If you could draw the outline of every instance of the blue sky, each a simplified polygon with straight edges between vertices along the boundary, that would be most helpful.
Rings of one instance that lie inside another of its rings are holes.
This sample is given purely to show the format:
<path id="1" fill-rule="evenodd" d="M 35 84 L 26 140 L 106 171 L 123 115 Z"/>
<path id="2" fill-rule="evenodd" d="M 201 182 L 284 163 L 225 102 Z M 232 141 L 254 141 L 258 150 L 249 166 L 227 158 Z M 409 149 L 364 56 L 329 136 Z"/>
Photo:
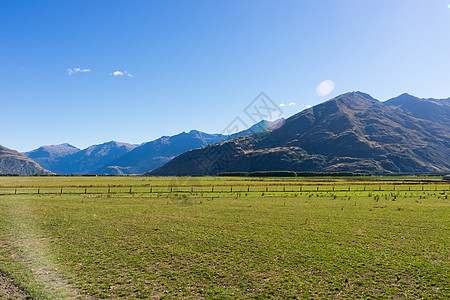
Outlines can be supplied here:
<path id="1" fill-rule="evenodd" d="M 0 5 L 0 92 L 2 129 L 0 133 L 0 144 L 21 151 L 27 151 L 42 145 L 67 142 L 81 148 L 111 140 L 139 143 L 193 129 L 214 133 L 220 132 L 237 117 L 245 118 L 244 109 L 262 90 L 281 108 L 286 117 L 345 92 L 357 90 L 367 92 L 377 99 L 385 100 L 405 92 L 421 97 L 450 98 L 450 0 L 343 0 L 249 1 L 39 1 L 1 0 Z M 326 95 L 318 95 L 317 86 L 326 79 L 333 82 L 335 90 L 325 89 Z"/>

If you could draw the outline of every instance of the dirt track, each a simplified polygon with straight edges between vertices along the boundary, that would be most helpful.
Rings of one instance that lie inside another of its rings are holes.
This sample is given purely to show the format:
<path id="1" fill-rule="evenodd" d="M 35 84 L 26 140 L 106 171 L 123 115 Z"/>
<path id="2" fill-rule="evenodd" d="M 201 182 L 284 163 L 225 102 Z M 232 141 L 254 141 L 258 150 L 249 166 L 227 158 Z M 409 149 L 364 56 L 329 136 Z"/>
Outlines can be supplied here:
<path id="1" fill-rule="evenodd" d="M 14 284 L 12 280 L 7 276 L 0 272 L 0 299 L 31 299 L 27 294 L 26 292 L 25 292 Z"/>

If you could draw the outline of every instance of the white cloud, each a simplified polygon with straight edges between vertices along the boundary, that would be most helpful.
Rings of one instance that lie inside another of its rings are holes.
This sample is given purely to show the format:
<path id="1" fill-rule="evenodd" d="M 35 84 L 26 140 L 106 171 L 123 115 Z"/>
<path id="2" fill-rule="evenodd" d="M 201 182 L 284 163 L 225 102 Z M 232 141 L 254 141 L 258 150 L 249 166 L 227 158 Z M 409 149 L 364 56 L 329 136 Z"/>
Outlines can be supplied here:
<path id="1" fill-rule="evenodd" d="M 291 102 L 287 105 L 290 106 L 294 106 L 297 104 L 293 102 Z"/>
<path id="2" fill-rule="evenodd" d="M 78 68 L 75 68 L 71 69 L 67 69 L 68 75 L 70 76 L 74 74 L 74 73 L 83 72 L 89 72 L 92 70 L 90 69 L 84 69 Z"/>
<path id="3" fill-rule="evenodd" d="M 308 109 L 312 107 L 311 105 L 306 105 L 307 110 Z"/>
<path id="4" fill-rule="evenodd" d="M 283 107 L 285 107 L 285 105 L 286 104 L 282 103 L 278 106 Z"/>
<path id="5" fill-rule="evenodd" d="M 112 73 L 109 74 L 115 77 L 120 76 L 125 76 L 132 77 L 134 76 L 130 73 L 126 71 L 122 71 L 116 70 L 118 71 L 115 71 Z"/>

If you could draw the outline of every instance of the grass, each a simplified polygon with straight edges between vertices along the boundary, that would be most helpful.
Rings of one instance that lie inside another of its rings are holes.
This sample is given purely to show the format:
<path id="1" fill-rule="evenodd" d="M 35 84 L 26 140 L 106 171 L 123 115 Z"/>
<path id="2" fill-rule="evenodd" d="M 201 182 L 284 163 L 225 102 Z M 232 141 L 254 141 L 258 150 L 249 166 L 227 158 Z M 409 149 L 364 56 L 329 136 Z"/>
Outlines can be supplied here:
<path id="1" fill-rule="evenodd" d="M 449 191 L 405 191 L 268 192 L 198 193 L 181 192 L 144 194 L 16 195 L 0 196 L 0 268 L 33 297 L 50 298 L 88 297 L 107 298 L 213 298 L 217 299 L 246 298 L 266 299 L 271 298 L 415 298 L 446 299 L 450 298 L 449 285 Z M 154 179 L 137 177 L 85 178 L 75 177 L 37 178 L 29 177 L 9 179 L 0 177 L 0 186 L 106 185 L 111 183 L 137 185 L 142 183 L 165 184 L 181 179 L 167 178 Z M 187 186 L 197 183 L 234 184 L 244 179 L 195 178 L 181 181 Z M 274 188 L 279 184 L 290 181 L 285 179 L 252 180 Z M 392 184 L 390 179 L 381 183 L 387 186 Z M 315 179 L 318 186 L 326 181 Z"/>

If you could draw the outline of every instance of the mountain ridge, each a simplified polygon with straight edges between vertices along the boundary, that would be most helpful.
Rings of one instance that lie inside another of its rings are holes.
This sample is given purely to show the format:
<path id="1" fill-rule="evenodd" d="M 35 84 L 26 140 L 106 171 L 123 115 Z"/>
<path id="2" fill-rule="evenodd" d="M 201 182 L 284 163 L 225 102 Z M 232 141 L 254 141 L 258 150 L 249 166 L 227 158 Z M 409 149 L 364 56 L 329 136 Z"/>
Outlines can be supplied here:
<path id="1" fill-rule="evenodd" d="M 95 171 L 96 174 L 142 174 L 158 167 L 168 162 L 175 157 L 187 151 L 198 148 L 202 148 L 208 145 L 213 144 L 243 136 L 268 130 L 279 123 L 264 120 L 255 124 L 249 128 L 231 135 L 215 134 L 209 134 L 196 130 L 192 130 L 188 132 L 183 132 L 173 136 L 164 136 L 158 139 L 145 143 L 107 165 L 100 168 Z M 281 118 L 278 122 L 282 122 Z"/>

